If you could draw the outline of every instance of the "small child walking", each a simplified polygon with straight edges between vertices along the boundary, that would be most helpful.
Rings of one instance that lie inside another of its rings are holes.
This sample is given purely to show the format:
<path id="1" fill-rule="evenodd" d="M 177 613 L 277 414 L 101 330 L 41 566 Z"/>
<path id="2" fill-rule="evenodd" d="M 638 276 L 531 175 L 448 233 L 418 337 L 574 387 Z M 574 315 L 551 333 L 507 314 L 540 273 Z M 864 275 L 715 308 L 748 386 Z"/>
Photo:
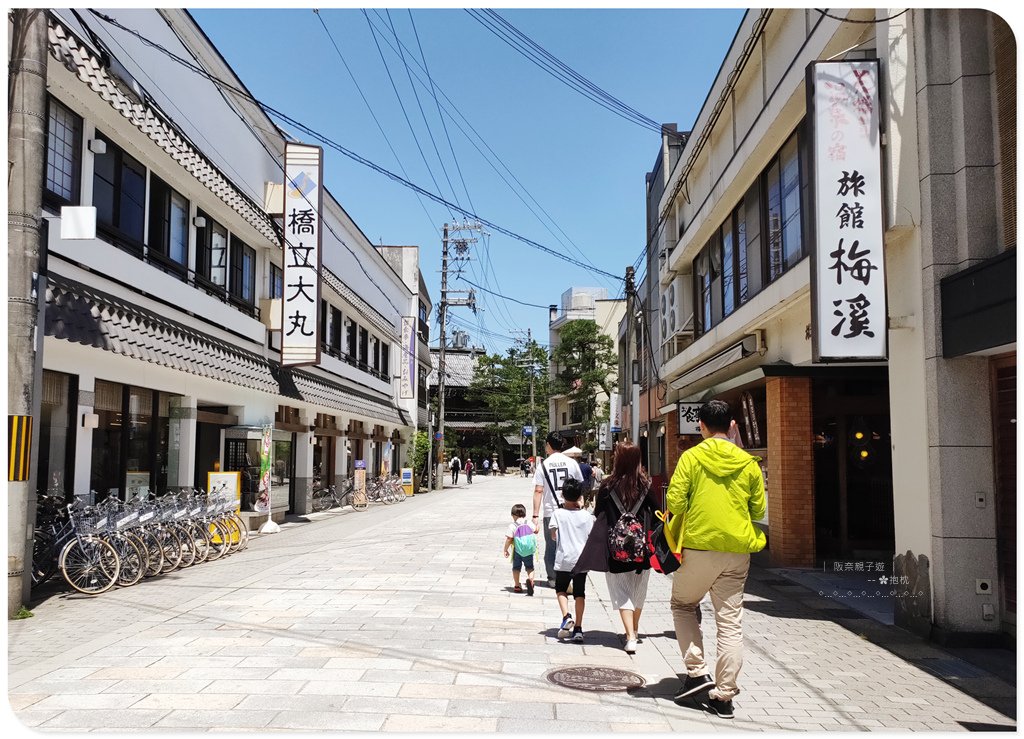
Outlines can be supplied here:
<path id="1" fill-rule="evenodd" d="M 563 484 L 561 493 L 564 500 L 564 507 L 555 510 L 549 523 L 556 546 L 555 569 L 555 589 L 563 620 L 557 636 L 561 639 L 571 637 L 574 642 L 580 643 L 584 641 L 582 622 L 585 606 L 586 572 L 573 572 L 594 523 L 594 516 L 580 506 L 584 488 L 579 481 L 569 478 Z M 575 602 L 575 619 L 570 615 L 568 605 L 568 589 L 571 581 Z"/>
<path id="2" fill-rule="evenodd" d="M 536 551 L 536 534 L 538 530 L 528 523 L 526 517 L 526 507 L 522 504 L 515 504 L 511 510 L 512 522 L 507 529 L 503 555 L 508 558 L 510 554 L 510 548 L 513 552 L 512 567 L 514 586 L 514 591 L 518 593 L 523 592 L 520 580 L 522 567 L 526 569 L 526 585 L 527 595 L 533 596 L 535 591 L 534 580 L 534 555 Z"/>

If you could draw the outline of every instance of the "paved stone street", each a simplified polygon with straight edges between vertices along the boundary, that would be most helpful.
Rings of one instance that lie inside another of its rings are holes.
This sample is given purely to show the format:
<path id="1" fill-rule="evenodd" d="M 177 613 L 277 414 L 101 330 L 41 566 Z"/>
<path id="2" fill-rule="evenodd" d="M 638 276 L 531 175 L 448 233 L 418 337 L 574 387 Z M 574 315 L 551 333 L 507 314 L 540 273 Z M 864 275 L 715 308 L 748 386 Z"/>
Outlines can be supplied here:
<path id="1" fill-rule="evenodd" d="M 512 593 L 509 563 L 500 553 L 512 503 L 530 504 L 531 484 L 522 478 L 477 478 L 473 485 L 422 495 L 398 505 L 315 514 L 285 526 L 280 534 L 254 538 L 246 552 L 94 598 L 60 593 L 34 605 L 35 618 L 9 623 L 9 700 L 20 721 L 43 730 L 273 730 L 606 732 L 778 730 L 958 730 L 1014 726 L 1015 687 L 910 636 L 867 620 L 763 569 L 752 573 L 745 618 L 746 656 L 734 722 L 724 721 L 671 702 L 681 665 L 668 606 L 670 580 L 654 573 L 641 631 L 646 637 L 633 658 L 620 650 L 618 613 L 611 612 L 603 575 L 590 578 L 585 645 L 560 643 L 555 636 L 559 613 L 552 590 L 541 586 L 534 598 Z M 552 668 L 576 664 L 625 668 L 643 674 L 648 686 L 637 693 L 588 693 L 552 686 L 543 677 Z M 713 654 L 713 616 L 706 602 L 704 618 L 709 649 Z"/>

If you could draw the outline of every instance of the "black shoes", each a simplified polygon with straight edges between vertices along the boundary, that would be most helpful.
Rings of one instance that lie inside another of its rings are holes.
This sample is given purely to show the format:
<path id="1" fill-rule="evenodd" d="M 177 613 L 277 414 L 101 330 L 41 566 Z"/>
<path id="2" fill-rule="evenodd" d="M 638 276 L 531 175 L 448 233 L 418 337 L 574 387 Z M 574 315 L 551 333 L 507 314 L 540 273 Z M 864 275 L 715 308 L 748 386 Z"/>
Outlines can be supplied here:
<path id="1" fill-rule="evenodd" d="M 535 585 L 533 579 L 527 579 L 527 592 L 528 596 L 533 596 L 535 591 Z"/>
<path id="2" fill-rule="evenodd" d="M 693 677 L 687 676 L 680 690 L 673 699 L 677 701 L 690 696 L 709 690 L 715 686 L 713 679 L 708 674 Z"/>
<path id="3" fill-rule="evenodd" d="M 733 703 L 731 700 L 725 701 L 713 698 L 709 698 L 707 702 L 708 710 L 720 718 L 727 719 L 734 719 Z"/>

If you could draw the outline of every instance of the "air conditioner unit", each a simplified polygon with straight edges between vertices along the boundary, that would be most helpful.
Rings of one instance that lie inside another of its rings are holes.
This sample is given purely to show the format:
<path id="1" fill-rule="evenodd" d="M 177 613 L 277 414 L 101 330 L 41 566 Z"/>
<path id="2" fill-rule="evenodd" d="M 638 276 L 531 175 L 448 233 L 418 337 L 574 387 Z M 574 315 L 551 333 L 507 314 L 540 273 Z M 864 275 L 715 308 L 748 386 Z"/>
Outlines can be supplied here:
<path id="1" fill-rule="evenodd" d="M 661 316 L 661 338 L 664 343 L 676 335 L 688 331 L 692 332 L 692 317 L 693 313 L 692 296 L 692 283 L 689 275 L 675 277 L 665 288 L 661 294 L 660 306 Z"/>

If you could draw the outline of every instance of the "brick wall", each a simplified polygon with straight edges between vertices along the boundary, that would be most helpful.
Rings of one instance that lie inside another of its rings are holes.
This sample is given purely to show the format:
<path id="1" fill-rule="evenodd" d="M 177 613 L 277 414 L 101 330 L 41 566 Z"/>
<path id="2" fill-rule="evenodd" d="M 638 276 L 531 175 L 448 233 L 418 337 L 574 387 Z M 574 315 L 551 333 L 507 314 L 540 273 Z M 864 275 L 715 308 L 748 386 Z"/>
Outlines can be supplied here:
<path id="1" fill-rule="evenodd" d="M 767 380 L 768 462 L 767 490 L 770 531 L 770 555 L 772 564 L 778 566 L 815 567 L 815 524 L 812 411 L 812 386 L 810 378 L 774 377 Z"/>

